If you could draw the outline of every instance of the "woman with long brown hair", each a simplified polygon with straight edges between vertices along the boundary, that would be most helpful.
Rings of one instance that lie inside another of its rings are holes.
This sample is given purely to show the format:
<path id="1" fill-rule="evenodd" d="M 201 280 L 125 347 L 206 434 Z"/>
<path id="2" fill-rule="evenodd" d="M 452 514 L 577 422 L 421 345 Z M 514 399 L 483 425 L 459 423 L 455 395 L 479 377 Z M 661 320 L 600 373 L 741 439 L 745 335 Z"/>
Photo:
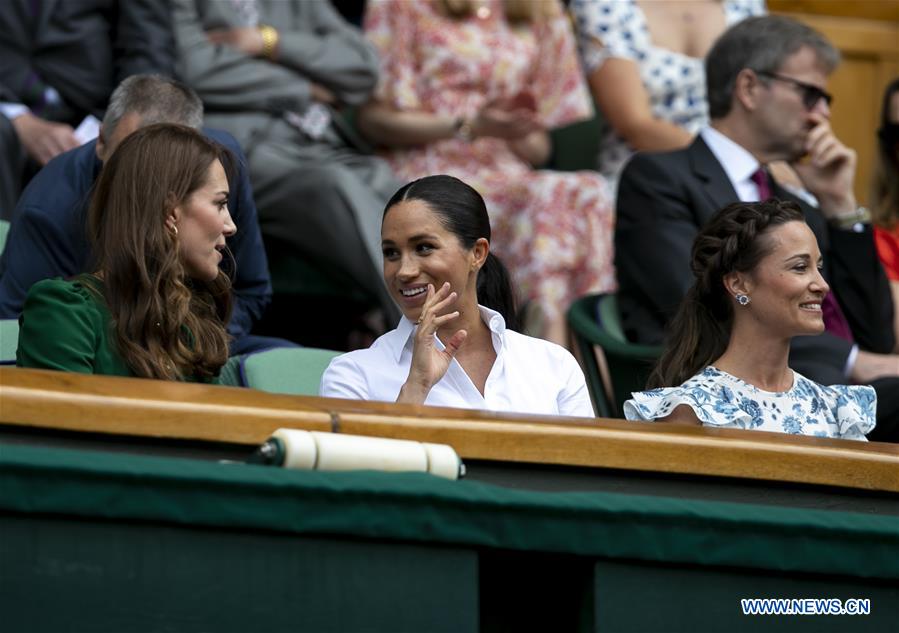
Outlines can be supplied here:
<path id="1" fill-rule="evenodd" d="M 22 313 L 17 364 L 22 367 L 175 380 L 212 381 L 228 358 L 228 337 L 225 326 L 230 308 L 230 279 L 219 267 L 227 251 L 226 238 L 237 232 L 227 208 L 229 189 L 226 169 L 231 163 L 228 151 L 187 126 L 161 124 L 145 127 L 126 138 L 105 164 L 93 193 L 87 228 L 95 259 L 93 271 L 67 280 L 49 279 L 31 287 Z"/>
<path id="2" fill-rule="evenodd" d="M 863 440 L 875 425 L 876 394 L 870 386 L 822 386 L 805 378 L 788 367 L 790 340 L 795 336 L 820 334 L 824 329 L 821 305 L 830 288 L 821 274 L 822 258 L 814 235 L 806 223 L 801 208 L 795 203 L 773 200 L 757 203 L 735 203 L 723 208 L 697 236 L 692 249 L 691 265 L 695 280 L 673 320 L 666 348 L 649 381 L 650 390 L 636 393 L 623 407 L 628 420 L 652 420 Z"/>

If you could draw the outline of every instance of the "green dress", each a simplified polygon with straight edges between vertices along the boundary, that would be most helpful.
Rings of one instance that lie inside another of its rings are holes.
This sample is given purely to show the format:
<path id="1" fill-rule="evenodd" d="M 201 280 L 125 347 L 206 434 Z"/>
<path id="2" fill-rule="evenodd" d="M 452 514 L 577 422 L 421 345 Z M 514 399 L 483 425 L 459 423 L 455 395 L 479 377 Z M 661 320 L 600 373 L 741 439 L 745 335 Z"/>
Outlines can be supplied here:
<path id="1" fill-rule="evenodd" d="M 29 290 L 20 319 L 20 327 L 17 360 L 18 367 L 49 369 L 73 372 L 119 376 L 135 376 L 118 351 L 111 325 L 111 314 L 102 298 L 103 283 L 94 276 L 81 275 L 71 280 L 47 279 L 34 284 Z"/>
<path id="2" fill-rule="evenodd" d="M 91 275 L 80 275 L 70 280 L 56 279 L 43 280 L 33 285 L 27 295 L 21 317 L 17 355 L 17 366 L 22 367 L 116 376 L 136 376 L 119 353 L 111 323 L 112 317 L 103 299 L 104 287 L 103 282 Z M 237 384 L 229 379 L 213 381 L 222 384 Z"/>

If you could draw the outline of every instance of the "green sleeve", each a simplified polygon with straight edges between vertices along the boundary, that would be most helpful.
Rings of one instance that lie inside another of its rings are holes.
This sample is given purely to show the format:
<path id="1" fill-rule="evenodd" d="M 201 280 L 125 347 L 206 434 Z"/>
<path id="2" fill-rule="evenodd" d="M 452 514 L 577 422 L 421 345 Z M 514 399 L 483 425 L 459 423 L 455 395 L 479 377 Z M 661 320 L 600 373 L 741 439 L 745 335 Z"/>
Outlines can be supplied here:
<path id="1" fill-rule="evenodd" d="M 94 365 L 102 327 L 105 327 L 94 299 L 78 284 L 57 279 L 39 281 L 29 290 L 20 319 L 20 328 L 17 355 L 17 365 L 21 367 L 58 370 L 83 373 L 94 373 Z"/>

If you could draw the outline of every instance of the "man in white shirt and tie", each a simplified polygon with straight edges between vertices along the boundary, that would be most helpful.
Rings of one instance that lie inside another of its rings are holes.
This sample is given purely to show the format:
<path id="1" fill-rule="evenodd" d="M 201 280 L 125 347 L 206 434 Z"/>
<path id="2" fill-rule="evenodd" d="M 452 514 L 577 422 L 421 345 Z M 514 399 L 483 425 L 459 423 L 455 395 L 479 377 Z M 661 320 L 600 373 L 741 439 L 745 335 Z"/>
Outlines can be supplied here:
<path id="1" fill-rule="evenodd" d="M 899 441 L 899 358 L 892 326 L 893 305 L 886 276 L 877 258 L 868 212 L 857 204 L 853 192 L 857 156 L 834 136 L 829 123 L 831 97 L 826 91 L 827 78 L 839 63 L 839 54 L 823 36 L 803 24 L 779 15 L 747 19 L 728 30 L 714 45 L 706 60 L 708 95 L 711 122 L 687 148 L 671 152 L 636 154 L 622 173 L 617 200 L 616 261 L 620 287 L 619 300 L 623 325 L 630 339 L 642 343 L 661 343 L 666 323 L 694 280 L 689 268 L 691 246 L 696 233 L 721 207 L 738 200 L 750 202 L 771 197 L 799 201 L 817 238 L 825 261 L 825 275 L 833 291 L 824 310 L 827 330 L 822 336 L 796 338 L 791 348 L 790 366 L 821 384 L 858 382 L 872 384 L 878 392 L 878 431 Z M 774 161 L 788 161 L 806 191 L 785 188 L 771 178 L 767 166 Z"/>

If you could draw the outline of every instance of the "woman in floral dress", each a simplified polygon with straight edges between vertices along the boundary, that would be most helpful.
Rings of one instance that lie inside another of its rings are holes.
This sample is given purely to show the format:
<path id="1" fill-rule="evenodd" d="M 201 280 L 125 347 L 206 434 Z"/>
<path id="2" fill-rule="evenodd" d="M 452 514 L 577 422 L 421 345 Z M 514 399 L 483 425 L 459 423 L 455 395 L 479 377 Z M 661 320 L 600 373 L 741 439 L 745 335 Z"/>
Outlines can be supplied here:
<path id="1" fill-rule="evenodd" d="M 813 232 L 805 222 L 803 212 L 796 203 L 772 200 L 758 203 L 734 203 L 721 210 L 698 235 L 693 245 L 691 267 L 696 279 L 671 323 L 668 342 L 649 383 L 654 389 L 635 393 L 623 406 L 627 419 L 704 425 L 860 440 L 875 428 L 876 394 L 871 386 L 820 385 L 791 370 L 788 365 L 790 342 L 794 336 L 821 334 L 825 329 L 821 305 L 830 288 L 821 274 L 822 257 Z"/>
<path id="2" fill-rule="evenodd" d="M 521 298 L 540 308 L 542 319 L 533 334 L 566 345 L 565 311 L 575 298 L 590 293 L 615 290 L 613 262 L 613 205 L 604 179 L 594 172 L 563 173 L 535 169 L 547 161 L 552 150 L 546 130 L 591 117 L 592 108 L 580 70 L 569 22 L 556 0 L 369 0 L 365 23 L 366 32 L 382 57 L 382 74 L 375 100 L 359 111 L 359 124 L 364 133 L 381 146 L 400 179 L 411 180 L 431 174 L 449 173 L 473 185 L 488 202 L 497 253 L 509 266 Z"/>

